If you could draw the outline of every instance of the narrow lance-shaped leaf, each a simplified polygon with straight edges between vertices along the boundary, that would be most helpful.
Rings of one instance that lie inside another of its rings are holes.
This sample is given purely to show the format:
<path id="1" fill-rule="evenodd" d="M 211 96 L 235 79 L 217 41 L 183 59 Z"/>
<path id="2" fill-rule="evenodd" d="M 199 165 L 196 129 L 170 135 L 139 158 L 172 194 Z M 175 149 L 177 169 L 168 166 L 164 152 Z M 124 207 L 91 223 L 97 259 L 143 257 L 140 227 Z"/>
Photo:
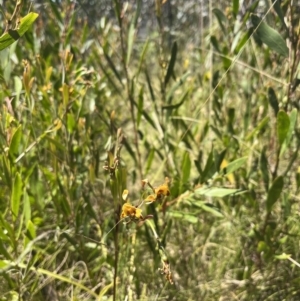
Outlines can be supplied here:
<path id="1" fill-rule="evenodd" d="M 134 22 L 131 22 L 130 27 L 129 25 L 128 38 L 127 50 L 126 65 L 128 66 L 129 64 L 132 51 L 133 46 L 134 38 L 135 31 Z"/>
<path id="2" fill-rule="evenodd" d="M 240 158 L 231 162 L 223 169 L 224 173 L 224 175 L 230 174 L 231 173 L 238 169 L 244 165 L 245 165 L 246 162 L 248 158 L 247 156 Z"/>
<path id="3" fill-rule="evenodd" d="M 18 215 L 19 211 L 20 204 L 22 192 L 22 182 L 21 177 L 19 173 L 16 173 L 15 179 L 14 179 L 12 192 L 11 199 L 11 208 L 13 215 L 13 219 L 15 220 Z"/>
<path id="4" fill-rule="evenodd" d="M 290 125 L 289 130 L 287 134 L 286 139 L 287 144 L 289 144 L 290 140 L 291 140 L 292 136 L 296 123 L 297 119 L 298 111 L 295 107 L 291 112 L 290 115 L 289 120 L 290 118 Z"/>
<path id="5" fill-rule="evenodd" d="M 20 124 L 15 131 L 14 131 L 9 148 L 9 154 L 13 157 L 18 154 L 19 147 L 22 135 L 22 128 Z"/>
<path id="6" fill-rule="evenodd" d="M 285 57 L 288 57 L 289 53 L 288 47 L 287 47 L 286 43 L 280 34 L 263 21 L 257 16 L 253 14 L 252 13 L 251 18 L 252 22 L 255 27 L 257 27 L 256 32 L 261 41 L 267 45 L 270 49 L 275 51 L 281 55 Z"/>
<path id="7" fill-rule="evenodd" d="M 290 121 L 289 117 L 285 111 L 281 110 L 280 110 L 277 115 L 277 135 L 280 145 L 282 145 L 287 136 L 289 129 L 290 125 Z"/>
<path id="8" fill-rule="evenodd" d="M 268 97 L 269 103 L 273 109 L 275 114 L 276 117 L 277 115 L 279 110 L 279 106 L 278 102 L 277 97 L 273 88 L 271 87 L 269 87 L 268 90 Z"/>
<path id="9" fill-rule="evenodd" d="M 298 111 L 295 107 L 290 114 L 289 119 L 289 127 L 288 131 L 286 135 L 286 137 L 282 145 L 280 153 L 280 156 L 282 156 L 285 152 L 290 143 L 293 133 L 296 124 Z"/>
<path id="10" fill-rule="evenodd" d="M 187 151 L 184 155 L 182 163 L 182 173 L 183 171 L 182 178 L 182 183 L 186 183 L 189 179 L 191 167 L 191 162 L 190 157 L 188 152 Z"/>
<path id="11" fill-rule="evenodd" d="M 272 184 L 268 192 L 266 204 L 267 210 L 270 213 L 273 207 L 273 206 L 279 198 L 283 188 L 284 182 L 283 178 L 284 177 L 280 176 L 276 178 Z"/>
<path id="12" fill-rule="evenodd" d="M 237 16 L 239 8 L 239 0 L 233 0 L 232 3 L 232 10 L 235 17 Z"/>
<path id="13" fill-rule="evenodd" d="M 143 111 L 144 95 L 144 86 L 142 86 L 139 92 L 138 99 L 138 103 L 137 110 L 138 108 L 137 119 L 137 127 L 139 127 L 141 119 L 141 118 Z"/>
<path id="14" fill-rule="evenodd" d="M 260 168 L 262 175 L 262 179 L 263 177 L 264 184 L 266 191 L 268 191 L 269 183 L 269 170 L 268 161 L 266 153 L 266 147 L 264 147 L 261 152 L 260 161 Z"/>
<path id="15" fill-rule="evenodd" d="M 19 24 L 19 29 L 15 30 L 10 30 L 2 35 L 0 38 L 0 51 L 8 47 L 14 42 L 24 35 L 25 32 L 28 31 L 31 26 L 38 16 L 38 14 L 36 13 L 31 12 L 21 19 L 20 26 Z"/>
<path id="16" fill-rule="evenodd" d="M 239 189 L 235 189 L 216 187 L 202 187 L 200 188 L 195 190 L 196 195 L 197 194 L 204 195 L 210 197 L 217 197 L 222 198 L 229 195 L 234 194 L 241 191 Z"/>
<path id="17" fill-rule="evenodd" d="M 171 57 L 169 63 L 167 71 L 165 78 L 165 86 L 167 85 L 170 79 L 173 72 L 176 60 L 177 52 L 177 44 L 178 43 L 174 42 L 172 49 Z"/>
<path id="18" fill-rule="evenodd" d="M 227 19 L 223 12 L 220 9 L 214 8 L 212 11 L 215 15 L 221 28 L 224 33 L 226 32 L 225 25 L 224 27 L 224 23 L 226 23 Z"/>
<path id="19" fill-rule="evenodd" d="M 276 0 L 272 0 L 274 10 L 275 10 L 279 18 L 283 25 L 284 25 L 285 29 L 287 29 L 287 26 L 284 19 L 284 14 L 281 8 L 281 1 Z"/>

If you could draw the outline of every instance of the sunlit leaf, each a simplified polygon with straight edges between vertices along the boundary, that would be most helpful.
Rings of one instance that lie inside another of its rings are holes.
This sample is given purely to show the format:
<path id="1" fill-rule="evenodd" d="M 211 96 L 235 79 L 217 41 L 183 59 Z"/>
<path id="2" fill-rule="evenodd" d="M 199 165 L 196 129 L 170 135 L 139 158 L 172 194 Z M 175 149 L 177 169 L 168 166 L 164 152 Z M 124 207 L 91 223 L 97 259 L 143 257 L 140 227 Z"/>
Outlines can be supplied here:
<path id="1" fill-rule="evenodd" d="M 291 254 L 281 253 L 283 254 L 273 256 L 277 259 L 282 260 L 284 260 L 289 259 L 291 256 Z"/>
<path id="2" fill-rule="evenodd" d="M 175 218 L 182 219 L 180 220 L 186 221 L 190 223 L 196 224 L 199 220 L 197 217 L 191 214 L 183 213 L 185 212 L 175 211 L 171 211 L 170 210 L 169 215 Z"/>
<path id="3" fill-rule="evenodd" d="M 232 3 L 232 11 L 235 17 L 237 16 L 239 9 L 239 2 L 241 1 L 237 0 L 233 0 Z"/>
<path id="4" fill-rule="evenodd" d="M 285 111 L 281 110 L 280 110 L 277 115 L 277 135 L 280 145 L 282 145 L 287 136 L 289 129 L 290 125 L 290 121 L 289 117 Z"/>
<path id="5" fill-rule="evenodd" d="M 203 211 L 210 213 L 215 216 L 218 217 L 223 217 L 223 214 L 216 208 L 212 205 L 211 204 L 207 204 L 201 201 L 193 201 L 192 204 L 193 205 L 202 209 L 203 209 Z"/>
<path id="6" fill-rule="evenodd" d="M 185 152 L 184 157 L 183 155 L 182 166 L 182 183 L 186 183 L 189 179 L 191 168 L 191 163 L 190 156 L 188 152 Z"/>
<path id="7" fill-rule="evenodd" d="M 9 152 L 12 157 L 16 156 L 18 153 L 19 148 L 22 135 L 22 127 L 20 124 L 15 130 L 13 134 L 9 148 Z"/>
<path id="8" fill-rule="evenodd" d="M 241 191 L 238 189 L 225 188 L 217 187 L 202 187 L 195 190 L 195 193 L 206 196 L 211 197 L 217 197 L 222 198 L 236 193 Z"/>
<path id="9" fill-rule="evenodd" d="M 129 25 L 128 38 L 127 52 L 126 65 L 128 65 L 129 64 L 132 51 L 134 39 L 135 29 L 134 22 L 131 22 L 130 27 Z"/>
<path id="10" fill-rule="evenodd" d="M 38 14 L 36 13 L 31 12 L 21 19 L 20 26 L 19 24 L 19 29 L 15 30 L 11 30 L 8 32 L 3 34 L 0 38 L 0 51 L 8 47 L 14 42 L 24 35 L 25 32 L 28 31 L 31 26 L 34 22 L 38 16 Z"/>
<path id="11" fill-rule="evenodd" d="M 233 161 L 229 163 L 228 164 L 225 168 L 223 168 L 224 175 L 226 175 L 232 173 L 236 170 L 243 166 L 244 166 L 248 159 L 248 156 L 246 156 L 241 158 L 240 158 Z"/>

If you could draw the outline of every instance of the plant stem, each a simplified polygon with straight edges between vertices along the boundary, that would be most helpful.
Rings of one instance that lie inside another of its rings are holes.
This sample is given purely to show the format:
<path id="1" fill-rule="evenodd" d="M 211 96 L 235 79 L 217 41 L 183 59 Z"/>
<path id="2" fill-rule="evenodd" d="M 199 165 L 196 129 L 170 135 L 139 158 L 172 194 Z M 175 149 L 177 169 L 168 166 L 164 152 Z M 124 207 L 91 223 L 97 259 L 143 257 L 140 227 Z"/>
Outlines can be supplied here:
<path id="1" fill-rule="evenodd" d="M 139 175 L 142 180 L 143 176 L 141 160 L 141 154 L 139 149 L 138 138 L 137 124 L 136 122 L 134 106 L 134 96 L 132 92 L 131 86 L 133 82 L 130 77 L 128 71 L 128 67 L 126 62 L 126 58 L 127 54 L 124 38 L 123 16 L 119 16 L 118 18 L 120 30 L 120 37 L 122 56 L 122 61 L 126 80 L 126 84 L 127 96 L 129 101 L 131 118 L 133 125 L 134 138 L 134 142 L 136 150 L 138 167 Z M 116 0 L 115 6 L 117 3 L 120 7 L 121 6 L 121 2 L 120 0 Z"/>

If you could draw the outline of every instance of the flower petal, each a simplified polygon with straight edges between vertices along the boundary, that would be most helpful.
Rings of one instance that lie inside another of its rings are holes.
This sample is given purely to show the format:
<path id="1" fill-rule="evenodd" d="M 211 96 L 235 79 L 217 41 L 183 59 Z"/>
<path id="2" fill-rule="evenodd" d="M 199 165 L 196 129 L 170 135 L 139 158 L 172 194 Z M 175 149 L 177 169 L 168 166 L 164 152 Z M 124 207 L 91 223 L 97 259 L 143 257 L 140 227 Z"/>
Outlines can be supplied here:
<path id="1" fill-rule="evenodd" d="M 150 194 L 152 195 L 148 195 L 146 199 L 144 200 L 146 204 L 149 204 L 154 202 L 155 200 L 156 202 L 157 196 L 156 194 Z"/>

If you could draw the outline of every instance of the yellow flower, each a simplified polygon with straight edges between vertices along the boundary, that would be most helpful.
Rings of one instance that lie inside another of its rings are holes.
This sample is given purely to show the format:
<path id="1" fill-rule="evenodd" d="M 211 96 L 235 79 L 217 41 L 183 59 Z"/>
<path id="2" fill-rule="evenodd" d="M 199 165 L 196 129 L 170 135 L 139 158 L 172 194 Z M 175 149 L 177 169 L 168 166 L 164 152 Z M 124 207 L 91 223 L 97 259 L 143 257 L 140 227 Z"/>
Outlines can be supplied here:
<path id="1" fill-rule="evenodd" d="M 122 194 L 122 197 L 124 201 L 127 201 L 129 192 L 127 189 L 125 189 Z"/>
<path id="2" fill-rule="evenodd" d="M 163 197 L 166 197 L 170 195 L 170 192 L 168 184 L 169 182 L 169 180 L 166 176 L 165 181 L 165 183 L 161 185 L 156 188 L 153 188 L 146 178 L 144 181 L 143 179 L 142 183 L 143 187 L 147 184 L 152 190 L 154 193 L 147 196 L 144 200 L 146 203 L 147 204 L 153 203 L 154 201 L 163 199 Z"/>
<path id="3" fill-rule="evenodd" d="M 144 200 L 146 204 L 149 204 L 155 201 L 156 201 L 157 197 L 157 195 L 155 194 L 150 194 L 152 195 L 148 195 L 146 199 Z"/>
<path id="4" fill-rule="evenodd" d="M 133 221 L 143 220 L 142 211 L 140 208 L 136 208 L 136 207 L 131 205 L 131 204 L 126 202 L 122 207 L 121 218 L 122 219 L 128 217 Z"/>
<path id="5" fill-rule="evenodd" d="M 158 199 L 162 198 L 164 196 L 168 196 L 170 195 L 170 191 L 167 184 L 166 183 L 162 185 L 160 185 L 157 189 L 156 187 L 155 192 L 156 194 Z"/>

